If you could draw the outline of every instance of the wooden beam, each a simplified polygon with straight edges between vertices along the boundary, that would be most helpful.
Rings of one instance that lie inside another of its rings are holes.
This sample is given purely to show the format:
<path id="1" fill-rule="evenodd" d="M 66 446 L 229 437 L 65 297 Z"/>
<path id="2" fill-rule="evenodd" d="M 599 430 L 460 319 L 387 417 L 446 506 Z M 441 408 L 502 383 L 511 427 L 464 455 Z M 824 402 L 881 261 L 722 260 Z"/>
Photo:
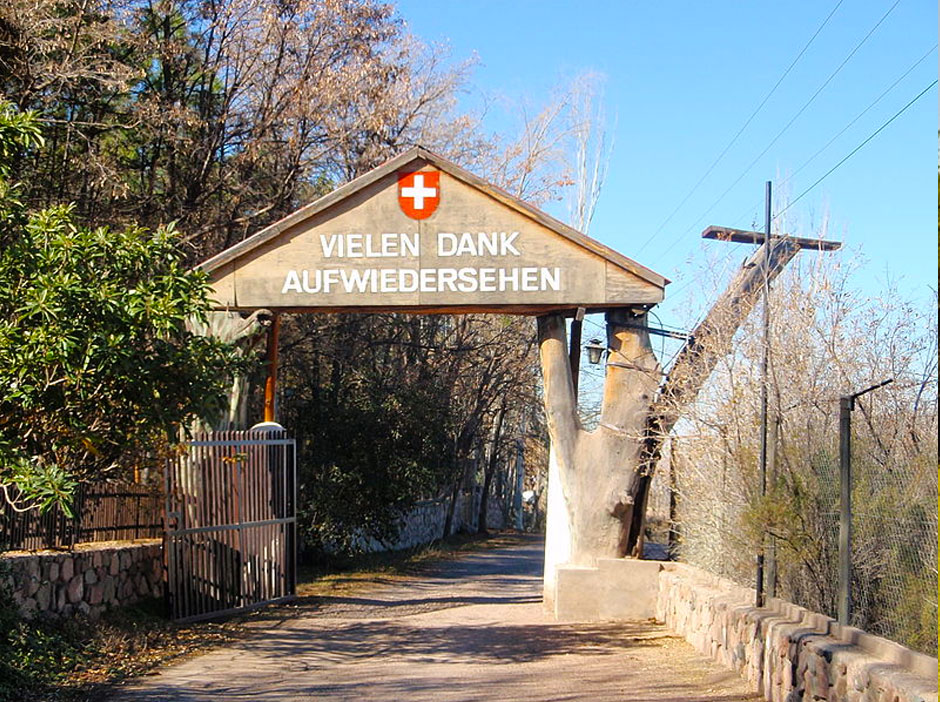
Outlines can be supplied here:
<path id="1" fill-rule="evenodd" d="M 732 228 L 713 226 L 709 226 L 702 233 L 702 238 L 738 243 L 761 244 L 765 241 L 766 235 L 762 232 L 741 230 Z M 833 251 L 841 248 L 842 243 L 835 241 L 797 237 L 784 234 L 780 235 L 773 235 L 771 239 L 786 239 L 800 248 L 815 249 L 821 251 Z"/>
<path id="2" fill-rule="evenodd" d="M 578 392 L 583 322 L 585 311 L 583 307 L 577 309 L 571 323 L 571 336 L 569 344 L 569 357 L 575 397 L 576 403 Z"/>
<path id="3" fill-rule="evenodd" d="M 789 238 L 772 237 L 770 255 L 766 256 L 765 243 L 747 259 L 732 281 L 680 351 L 648 416 L 640 464 L 640 478 L 630 487 L 635 506 L 626 546 L 627 554 L 640 556 L 645 518 L 645 507 L 651 480 L 661 456 L 662 445 L 683 412 L 695 399 L 719 360 L 730 351 L 732 338 L 760 298 L 766 268 L 770 280 L 774 279 L 802 248 L 798 243 Z"/>
<path id="4" fill-rule="evenodd" d="M 795 256 L 802 247 L 788 238 L 773 238 L 771 242 L 770 256 L 766 258 L 765 243 L 750 256 L 700 324 L 693 331 L 690 337 L 678 354 L 660 393 L 656 414 L 662 415 L 663 423 L 661 427 L 666 435 L 673 428 L 681 410 L 695 399 L 717 362 L 730 351 L 732 337 L 754 307 L 761 294 L 765 269 L 769 258 L 768 278 L 772 281 Z"/>
<path id="5" fill-rule="evenodd" d="M 468 314 L 499 314 L 537 317 L 548 314 L 560 314 L 566 317 L 572 316 L 573 308 L 582 307 L 589 313 L 598 313 L 620 308 L 631 309 L 652 307 L 657 301 L 645 300 L 640 302 L 626 303 L 607 303 L 600 305 L 569 303 L 534 305 L 467 305 L 403 306 L 298 307 L 290 306 L 279 307 L 269 306 L 262 307 L 244 306 L 219 306 L 219 311 L 234 311 L 251 312 L 261 309 L 294 314 L 309 313 L 332 314 L 338 313 L 363 314 L 390 313 L 417 314 L 445 314 L 449 315 Z"/>

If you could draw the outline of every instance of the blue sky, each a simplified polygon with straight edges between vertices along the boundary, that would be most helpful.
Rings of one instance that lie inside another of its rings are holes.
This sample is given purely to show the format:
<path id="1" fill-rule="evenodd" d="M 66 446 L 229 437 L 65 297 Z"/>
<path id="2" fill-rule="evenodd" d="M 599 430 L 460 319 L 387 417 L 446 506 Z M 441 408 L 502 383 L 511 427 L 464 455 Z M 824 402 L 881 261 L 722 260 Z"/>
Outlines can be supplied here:
<path id="1" fill-rule="evenodd" d="M 479 58 L 465 106 L 474 108 L 481 95 L 544 102 L 555 85 L 589 70 L 606 76 L 605 99 L 615 145 L 608 176 L 589 234 L 673 280 L 660 314 L 678 324 L 675 306 L 695 289 L 688 284 L 709 255 L 740 262 L 749 247 L 702 241 L 699 235 L 706 224 L 762 229 L 764 181 L 781 184 L 923 56 L 928 55 L 879 102 L 780 189 L 794 199 L 937 79 L 937 4 L 932 0 L 843 0 L 821 32 L 733 146 L 682 206 L 676 209 L 832 11 L 839 0 L 768 2 L 590 2 L 479 0 L 460 2 L 405 0 L 396 4 L 410 31 L 427 42 L 448 42 L 455 63 L 475 54 Z M 937 251 L 934 224 L 934 184 L 937 150 L 936 86 L 787 211 L 790 233 L 813 237 L 823 213 L 829 212 L 829 237 L 844 240 L 852 256 L 867 258 L 856 279 L 860 288 L 873 296 L 893 281 L 908 295 L 926 298 L 937 285 Z M 887 17 L 765 155 L 744 172 L 887 12 Z M 486 126 L 497 131 L 509 123 L 495 111 Z M 567 219 L 565 209 L 548 207 L 556 217 Z"/>

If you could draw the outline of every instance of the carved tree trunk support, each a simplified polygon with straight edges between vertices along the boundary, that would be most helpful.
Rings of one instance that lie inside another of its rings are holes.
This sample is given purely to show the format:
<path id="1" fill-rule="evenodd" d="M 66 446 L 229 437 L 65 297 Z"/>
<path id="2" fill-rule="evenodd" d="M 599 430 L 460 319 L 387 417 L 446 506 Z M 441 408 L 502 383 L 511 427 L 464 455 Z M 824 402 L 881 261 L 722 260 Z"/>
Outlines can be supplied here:
<path id="1" fill-rule="evenodd" d="M 769 253 L 766 242 L 748 258 L 721 296 L 692 334 L 677 356 L 648 418 L 641 462 L 642 477 L 630 486 L 635 503 L 643 507 L 634 511 L 626 549 L 635 556 L 642 552 L 645 517 L 645 507 L 653 474 L 660 459 L 663 444 L 684 410 L 693 402 L 719 360 L 730 352 L 734 335 L 755 305 L 762 293 L 765 272 L 771 282 L 802 248 L 811 248 L 812 241 L 788 238 L 772 238 Z"/>
<path id="2" fill-rule="evenodd" d="M 647 415 L 660 377 L 658 364 L 652 351 L 644 313 L 636 315 L 624 309 L 607 313 L 608 346 L 610 353 L 607 363 L 600 427 L 590 432 L 583 430 L 577 415 L 574 390 L 571 377 L 564 319 L 558 315 L 540 317 L 538 327 L 547 419 L 552 448 L 552 469 L 550 476 L 549 523 L 546 550 L 546 602 L 551 603 L 555 568 L 563 563 L 580 566 L 594 566 L 599 558 L 622 557 L 625 553 L 633 509 L 633 487 L 639 478 L 641 452 Z"/>

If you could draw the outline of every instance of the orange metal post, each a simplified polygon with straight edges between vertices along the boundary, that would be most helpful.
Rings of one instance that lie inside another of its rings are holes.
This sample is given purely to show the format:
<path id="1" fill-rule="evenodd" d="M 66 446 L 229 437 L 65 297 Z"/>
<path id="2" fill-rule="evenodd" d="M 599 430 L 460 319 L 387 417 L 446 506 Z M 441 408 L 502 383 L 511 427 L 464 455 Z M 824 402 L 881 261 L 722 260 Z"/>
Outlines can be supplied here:
<path id="1" fill-rule="evenodd" d="M 265 384 L 264 407 L 264 422 L 275 422 L 275 402 L 278 364 L 278 352 L 280 321 L 279 313 L 275 313 L 270 327 L 268 331 L 266 359 L 267 363 L 267 376 Z"/>

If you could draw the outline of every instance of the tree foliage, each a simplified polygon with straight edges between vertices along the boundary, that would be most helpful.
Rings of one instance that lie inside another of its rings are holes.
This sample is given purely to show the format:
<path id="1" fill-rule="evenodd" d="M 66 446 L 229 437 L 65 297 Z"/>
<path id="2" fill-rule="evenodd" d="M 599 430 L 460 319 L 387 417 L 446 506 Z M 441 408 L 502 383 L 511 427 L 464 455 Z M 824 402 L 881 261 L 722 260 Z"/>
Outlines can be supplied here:
<path id="1" fill-rule="evenodd" d="M 290 2 L 189 0 L 11 0 L 0 8 L 0 90 L 23 111 L 34 110 L 47 139 L 11 159 L 11 173 L 23 184 L 21 199 L 36 210 L 74 202 L 58 216 L 90 238 L 100 225 L 133 238 L 131 222 L 155 230 L 175 224 L 186 236 L 175 239 L 188 264 L 196 264 L 415 144 L 422 144 L 534 204 L 555 198 L 572 182 L 563 161 L 573 127 L 573 87 L 559 92 L 543 106 L 509 111 L 521 121 L 518 135 L 508 138 L 482 132 L 479 117 L 459 111 L 457 97 L 467 86 L 474 61 L 451 62 L 447 47 L 427 45 L 410 35 L 392 6 L 375 0 L 294 0 Z M 285 320 L 282 421 L 302 442 L 300 473 L 312 543 L 347 541 L 360 526 L 373 534 L 389 534 L 397 513 L 420 496 L 451 495 L 487 478 L 499 488 L 498 473 L 512 457 L 508 445 L 528 428 L 536 382 L 532 364 L 533 329 L 525 323 L 470 318 L 453 320 L 361 315 L 347 318 L 301 317 Z M 497 349 L 495 338 L 508 349 L 523 349 L 525 361 Z M 145 377 L 141 379 L 142 396 L 154 396 Z M 90 461 L 77 447 L 69 460 Z M 512 397 L 501 411 L 497 397 Z"/>
<path id="2" fill-rule="evenodd" d="M 309 549 L 356 549 L 365 537 L 385 541 L 395 536 L 398 516 L 418 499 L 448 496 L 452 508 L 455 493 L 484 482 L 489 464 L 483 457 L 503 458 L 502 468 L 514 455 L 507 447 L 529 422 L 535 423 L 534 335 L 529 320 L 502 317 L 370 315 L 366 317 L 296 316 L 284 328 L 285 348 L 282 381 L 288 389 L 283 404 L 284 423 L 296 431 L 302 474 L 301 523 Z"/>
<path id="3" fill-rule="evenodd" d="M 208 308 L 208 288 L 204 274 L 186 270 L 172 227 L 152 232 L 135 226 L 119 230 L 86 227 L 76 222 L 70 206 L 56 206 L 30 212 L 16 199 L 20 188 L 3 180 L 0 204 L 0 375 L 0 477 L 8 498 L 20 506 L 64 502 L 75 480 L 102 480 L 138 465 L 177 432 L 180 425 L 191 417 L 216 412 L 232 362 L 226 346 L 212 339 L 193 335 L 186 330 L 187 319 L 203 316 Z M 0 154 L 12 155 L 15 143 L 28 149 L 39 144 L 34 119 L 3 105 L 0 109 Z"/>

